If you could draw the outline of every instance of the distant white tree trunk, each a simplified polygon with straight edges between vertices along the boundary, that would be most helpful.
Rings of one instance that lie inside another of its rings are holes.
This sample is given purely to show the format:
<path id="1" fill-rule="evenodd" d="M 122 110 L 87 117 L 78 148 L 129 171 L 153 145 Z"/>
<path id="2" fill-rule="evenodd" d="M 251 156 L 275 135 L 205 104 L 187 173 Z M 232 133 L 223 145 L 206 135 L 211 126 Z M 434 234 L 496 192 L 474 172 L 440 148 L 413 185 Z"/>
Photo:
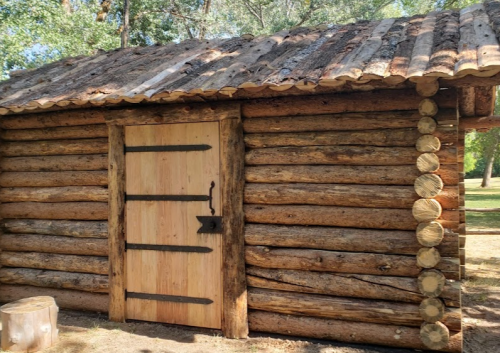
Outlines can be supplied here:
<path id="1" fill-rule="evenodd" d="M 67 14 L 70 14 L 72 11 L 70 0 L 61 0 L 61 5 L 64 9 Z"/>

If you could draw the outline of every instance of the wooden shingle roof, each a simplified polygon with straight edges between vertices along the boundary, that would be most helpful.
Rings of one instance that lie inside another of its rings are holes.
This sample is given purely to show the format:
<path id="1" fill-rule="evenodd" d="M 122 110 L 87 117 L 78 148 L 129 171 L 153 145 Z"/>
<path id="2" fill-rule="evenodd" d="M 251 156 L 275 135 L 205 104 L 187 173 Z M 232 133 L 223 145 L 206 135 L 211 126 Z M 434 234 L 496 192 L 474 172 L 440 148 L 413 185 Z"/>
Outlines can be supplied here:
<path id="1" fill-rule="evenodd" d="M 208 96 L 216 93 L 232 95 L 239 91 L 268 87 L 274 90 L 283 91 L 293 87 L 304 90 L 312 90 L 317 86 L 336 87 L 350 81 L 361 84 L 375 80 L 390 83 L 399 83 L 409 80 L 414 82 L 432 77 L 442 80 L 452 80 L 469 75 L 487 78 L 500 73 L 500 1 L 474 5 L 460 11 L 433 12 L 426 15 L 378 21 L 363 21 L 353 24 L 298 28 L 260 37 L 245 36 L 232 39 L 192 40 L 160 46 L 138 47 L 99 53 L 91 57 L 79 57 L 66 59 L 15 75 L 10 80 L 0 83 L 0 114 L 61 106 L 89 104 L 98 105 L 126 102 L 174 101 L 185 96 Z"/>

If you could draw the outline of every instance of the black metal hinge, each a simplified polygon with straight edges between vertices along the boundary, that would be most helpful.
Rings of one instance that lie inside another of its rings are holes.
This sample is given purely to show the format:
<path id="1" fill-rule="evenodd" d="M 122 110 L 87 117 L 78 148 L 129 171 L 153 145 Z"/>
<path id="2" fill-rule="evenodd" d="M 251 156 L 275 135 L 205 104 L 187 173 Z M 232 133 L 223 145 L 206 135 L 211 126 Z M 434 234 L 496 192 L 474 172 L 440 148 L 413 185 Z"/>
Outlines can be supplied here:
<path id="1" fill-rule="evenodd" d="M 167 145 L 145 146 L 124 146 L 124 153 L 145 152 L 185 152 L 202 151 L 211 150 L 212 146 L 205 144 L 200 144 L 196 145 Z"/>
<path id="2" fill-rule="evenodd" d="M 125 299 L 132 298 L 146 300 L 164 301 L 171 302 L 179 303 L 198 304 L 207 305 L 213 303 L 212 299 L 183 296 L 166 295 L 156 294 L 143 293 L 133 292 L 129 292 L 125 291 Z"/>
<path id="3" fill-rule="evenodd" d="M 177 252 L 181 252 L 204 253 L 209 253 L 214 250 L 208 247 L 194 246 L 189 246 L 167 245 L 145 244 L 141 244 L 129 243 L 125 242 L 125 251 L 130 250 L 145 250 L 156 251 Z"/>

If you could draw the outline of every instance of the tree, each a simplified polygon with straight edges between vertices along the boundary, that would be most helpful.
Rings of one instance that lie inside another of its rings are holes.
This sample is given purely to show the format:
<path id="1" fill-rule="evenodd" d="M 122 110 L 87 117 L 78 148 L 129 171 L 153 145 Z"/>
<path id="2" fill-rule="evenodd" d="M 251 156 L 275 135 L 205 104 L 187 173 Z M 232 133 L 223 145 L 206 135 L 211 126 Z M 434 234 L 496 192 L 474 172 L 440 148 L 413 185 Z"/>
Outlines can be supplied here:
<path id="1" fill-rule="evenodd" d="M 120 45 L 119 37 L 116 32 L 117 25 L 114 21 L 95 22 L 95 14 L 99 5 L 97 0 L 75 0 L 71 1 L 51 0 L 32 1 L 28 0 L 0 0 L 0 79 L 8 78 L 8 72 L 12 70 L 36 67 L 41 65 L 67 56 L 88 55 L 99 49 L 113 49 Z"/>

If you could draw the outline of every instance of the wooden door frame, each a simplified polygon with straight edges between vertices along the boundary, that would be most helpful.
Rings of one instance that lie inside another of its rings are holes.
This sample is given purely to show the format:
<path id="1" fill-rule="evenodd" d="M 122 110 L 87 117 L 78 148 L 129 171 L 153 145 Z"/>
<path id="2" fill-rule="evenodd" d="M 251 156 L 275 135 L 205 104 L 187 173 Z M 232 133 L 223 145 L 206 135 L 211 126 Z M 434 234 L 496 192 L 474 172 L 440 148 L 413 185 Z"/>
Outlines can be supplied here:
<path id="1" fill-rule="evenodd" d="M 246 338 L 248 334 L 247 303 L 247 290 L 245 274 L 244 247 L 244 223 L 243 200 L 244 178 L 244 156 L 245 152 L 240 104 L 235 101 L 211 104 L 181 104 L 171 105 L 159 104 L 145 107 L 110 110 L 105 114 L 109 132 L 108 182 L 109 196 L 108 236 L 109 250 L 109 320 L 122 322 L 126 320 L 125 285 L 125 199 L 125 165 L 124 142 L 124 125 L 163 124 L 205 122 L 219 122 L 220 164 L 223 225 L 222 240 L 222 281 L 223 285 L 222 320 L 222 330 L 225 337 L 232 338 Z"/>

